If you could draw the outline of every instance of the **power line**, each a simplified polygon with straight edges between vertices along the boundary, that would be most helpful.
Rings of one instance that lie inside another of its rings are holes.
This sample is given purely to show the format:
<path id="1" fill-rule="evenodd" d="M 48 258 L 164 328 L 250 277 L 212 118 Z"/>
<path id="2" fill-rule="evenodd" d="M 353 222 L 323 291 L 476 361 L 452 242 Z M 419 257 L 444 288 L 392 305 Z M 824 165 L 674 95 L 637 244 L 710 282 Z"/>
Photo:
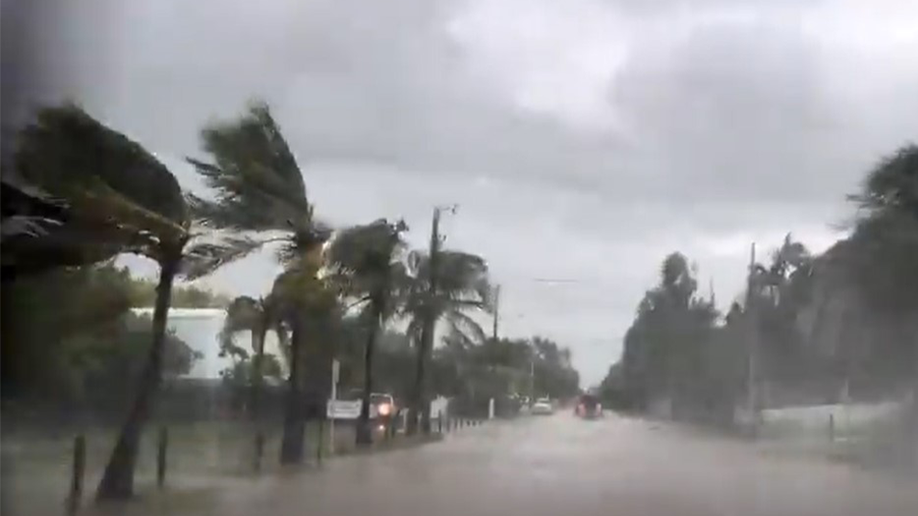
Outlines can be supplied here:
<path id="1" fill-rule="evenodd" d="M 557 279 L 545 278 L 531 278 L 515 279 L 512 278 L 508 279 L 502 279 L 500 283 L 506 283 L 518 285 L 541 286 L 551 287 L 554 286 L 567 288 L 572 287 L 584 287 L 607 288 L 611 285 L 615 284 L 617 280 L 609 279 L 575 279 L 561 278 Z"/>

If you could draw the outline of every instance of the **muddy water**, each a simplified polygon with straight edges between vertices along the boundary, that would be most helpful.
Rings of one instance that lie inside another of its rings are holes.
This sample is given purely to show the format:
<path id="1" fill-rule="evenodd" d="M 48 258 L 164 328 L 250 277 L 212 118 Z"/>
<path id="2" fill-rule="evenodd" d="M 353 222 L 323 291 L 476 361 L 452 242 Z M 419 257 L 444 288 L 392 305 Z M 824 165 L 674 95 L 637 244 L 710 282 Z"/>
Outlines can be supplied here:
<path id="1" fill-rule="evenodd" d="M 367 515 L 380 516 L 433 515 L 461 516 L 523 514 L 527 516 L 584 515 L 699 515 L 772 515 L 843 516 L 918 515 L 918 485 L 915 480 L 888 476 L 814 459 L 766 456 L 746 444 L 643 421 L 608 417 L 600 421 L 581 421 L 565 413 L 553 416 L 490 425 L 466 430 L 442 443 L 380 455 L 345 458 L 326 464 L 323 471 L 266 479 L 222 491 L 204 513 L 231 515 L 268 514 L 307 514 L 315 516 Z"/>

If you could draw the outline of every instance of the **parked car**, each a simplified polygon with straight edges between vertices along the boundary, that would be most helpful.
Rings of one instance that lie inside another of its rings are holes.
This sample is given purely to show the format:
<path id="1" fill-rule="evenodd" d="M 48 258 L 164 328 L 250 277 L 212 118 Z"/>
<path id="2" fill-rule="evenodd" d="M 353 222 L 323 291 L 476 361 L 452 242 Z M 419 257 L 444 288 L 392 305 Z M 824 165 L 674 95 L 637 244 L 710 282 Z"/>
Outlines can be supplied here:
<path id="1" fill-rule="evenodd" d="M 575 410 L 575 415 L 585 419 L 594 419 L 602 417 L 602 406 L 597 396 L 588 393 L 584 393 L 579 398 Z"/>
<path id="2" fill-rule="evenodd" d="M 540 398 L 533 404 L 531 413 L 535 415 L 550 415 L 554 413 L 554 406 L 549 398 Z"/>

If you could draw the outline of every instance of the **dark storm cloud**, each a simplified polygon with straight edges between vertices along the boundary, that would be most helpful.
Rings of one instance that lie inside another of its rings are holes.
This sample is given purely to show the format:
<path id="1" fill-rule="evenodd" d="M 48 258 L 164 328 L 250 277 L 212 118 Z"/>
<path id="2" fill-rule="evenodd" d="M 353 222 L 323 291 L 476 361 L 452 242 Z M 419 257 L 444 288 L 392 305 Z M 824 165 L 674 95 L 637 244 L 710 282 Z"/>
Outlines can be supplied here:
<path id="1" fill-rule="evenodd" d="M 27 33 L 36 51 L 28 71 L 44 80 L 41 88 L 19 88 L 39 99 L 70 97 L 151 148 L 192 188 L 197 184 L 180 157 L 197 152 L 197 133 L 204 121 L 236 115 L 250 97 L 261 96 L 271 103 L 306 172 L 308 187 L 320 213 L 337 224 L 364 222 L 378 216 L 405 217 L 413 227 L 412 242 L 422 246 L 433 204 L 460 202 L 460 213 L 445 222 L 450 244 L 487 255 L 497 281 L 505 284 L 506 331 L 516 335 L 542 331 L 574 347 L 576 360 L 590 382 L 601 378 L 642 294 L 655 280 L 659 261 L 671 250 L 680 249 L 698 261 L 703 284 L 713 275 L 722 305 L 739 291 L 750 240 L 768 248 L 790 230 L 819 248 L 831 242 L 829 226 L 845 217 L 844 197 L 879 154 L 918 136 L 917 13 L 906 3 L 884 0 L 868 10 L 856 2 L 683 1 L 517 0 L 326 0 L 290 1 L 108 1 L 57 3 L 58 9 L 46 8 Z M 261 256 L 230 268 L 207 281 L 233 292 L 261 294 L 278 267 Z M 539 278 L 572 279 L 552 286 Z M 8 17 L 4 11 L 4 52 Z"/>

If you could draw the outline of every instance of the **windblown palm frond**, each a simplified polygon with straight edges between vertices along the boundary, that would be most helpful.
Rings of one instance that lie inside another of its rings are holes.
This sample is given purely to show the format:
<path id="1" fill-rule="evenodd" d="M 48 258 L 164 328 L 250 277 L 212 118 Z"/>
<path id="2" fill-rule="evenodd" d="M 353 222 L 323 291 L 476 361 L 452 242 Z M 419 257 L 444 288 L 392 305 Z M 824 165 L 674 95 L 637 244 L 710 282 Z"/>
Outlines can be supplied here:
<path id="1" fill-rule="evenodd" d="M 242 116 L 234 120 L 210 124 L 201 131 L 202 148 L 209 155 L 207 160 L 187 158 L 215 194 L 213 200 L 191 195 L 188 200 L 193 219 L 206 227 L 228 230 L 237 235 L 195 249 L 196 260 L 191 263 L 191 275 L 203 274 L 259 250 L 268 243 L 278 243 L 276 254 L 279 262 L 303 280 L 304 269 L 301 262 L 314 259 L 332 232 L 327 226 L 315 220 L 300 168 L 269 109 L 263 102 L 253 102 Z M 289 275 L 283 282 L 288 285 L 292 280 Z M 308 267 L 308 273 L 315 273 L 317 269 Z"/>
<path id="2" fill-rule="evenodd" d="M 321 252 L 322 246 L 333 236 L 333 230 L 329 225 L 321 221 L 314 219 L 312 215 L 308 217 L 312 222 L 312 226 L 308 228 L 299 230 L 293 233 L 286 239 L 282 241 L 275 254 L 277 261 L 282 264 L 290 264 L 298 260 L 305 254 L 316 253 L 315 258 L 321 262 Z"/>
<path id="3" fill-rule="evenodd" d="M 471 317 L 458 309 L 453 309 L 445 312 L 445 318 L 451 330 L 456 334 L 464 336 L 468 340 L 472 342 L 483 342 L 487 337 L 480 324 Z"/>
<path id="4" fill-rule="evenodd" d="M 195 197 L 191 202 L 195 219 L 214 227 L 240 230 L 277 230 L 298 232 L 312 227 L 312 210 L 308 200 L 301 171 L 291 151 L 267 105 L 261 102 L 251 104 L 247 113 L 237 120 L 212 124 L 201 132 L 203 148 L 212 158 L 211 162 L 187 158 L 217 195 L 213 201 Z"/>
<path id="5" fill-rule="evenodd" d="M 264 244 L 263 240 L 257 240 L 244 235 L 231 235 L 222 237 L 216 242 L 202 242 L 194 244 L 188 251 L 183 262 L 183 273 L 190 281 L 209 274 L 227 264 L 245 257 L 261 248 Z"/>
<path id="6" fill-rule="evenodd" d="M 184 227 L 188 218 L 187 207 L 177 180 L 156 158 L 137 143 L 102 124 L 74 105 L 40 110 L 35 122 L 20 132 L 15 160 L 16 168 L 26 180 L 45 189 L 54 196 L 69 202 L 73 196 L 90 196 L 99 195 L 102 200 L 123 200 L 132 205 L 129 209 L 135 213 L 154 214 L 177 225 Z M 104 194 L 102 186 L 118 194 L 117 199 Z"/>
<path id="7" fill-rule="evenodd" d="M 66 218 L 67 210 L 63 203 L 55 200 L 48 194 L 42 190 L 24 183 L 19 178 L 11 179 L 5 175 L 2 179 L 2 201 L 0 205 L 2 209 L 2 224 L 0 230 L 4 243 L 9 239 L 19 237 L 33 238 L 46 235 L 51 228 L 61 225 Z"/>
<path id="8" fill-rule="evenodd" d="M 5 241 L 6 239 L 20 236 L 29 237 L 39 237 L 46 236 L 51 228 L 61 225 L 60 221 L 46 217 L 30 216 L 12 216 L 4 219 L 0 228 L 0 238 Z"/>
<path id="9" fill-rule="evenodd" d="M 328 272 L 327 279 L 343 296 L 352 298 L 383 293 L 389 298 L 392 294 L 392 287 L 406 284 L 403 278 L 407 277 L 407 271 L 399 259 L 406 246 L 400 236 L 407 228 L 404 222 L 390 223 L 383 218 L 369 224 L 353 227 L 337 232 L 329 243 L 325 256 Z"/>
<path id="10" fill-rule="evenodd" d="M 74 234 L 94 236 L 82 245 L 114 252 L 134 252 L 160 261 L 163 247 L 181 247 L 188 238 L 189 219 L 181 188 L 169 170 L 138 144 L 97 121 L 75 105 L 39 110 L 36 120 L 20 132 L 15 161 L 16 169 L 25 180 L 44 189 L 52 196 L 62 201 L 67 209 L 67 222 L 45 235 L 52 240 Z"/>
<path id="11" fill-rule="evenodd" d="M 484 332 L 478 324 L 464 312 L 479 311 L 487 312 L 491 309 L 492 293 L 488 278 L 488 270 L 486 262 L 479 256 L 459 251 L 445 250 L 438 254 L 436 294 L 431 295 L 429 287 L 431 261 L 428 255 L 419 252 L 417 262 L 417 273 L 407 300 L 404 304 L 402 314 L 414 321 L 422 321 L 427 313 L 435 321 L 446 318 L 451 331 L 462 335 L 469 342 L 479 342 L 485 338 Z"/>

